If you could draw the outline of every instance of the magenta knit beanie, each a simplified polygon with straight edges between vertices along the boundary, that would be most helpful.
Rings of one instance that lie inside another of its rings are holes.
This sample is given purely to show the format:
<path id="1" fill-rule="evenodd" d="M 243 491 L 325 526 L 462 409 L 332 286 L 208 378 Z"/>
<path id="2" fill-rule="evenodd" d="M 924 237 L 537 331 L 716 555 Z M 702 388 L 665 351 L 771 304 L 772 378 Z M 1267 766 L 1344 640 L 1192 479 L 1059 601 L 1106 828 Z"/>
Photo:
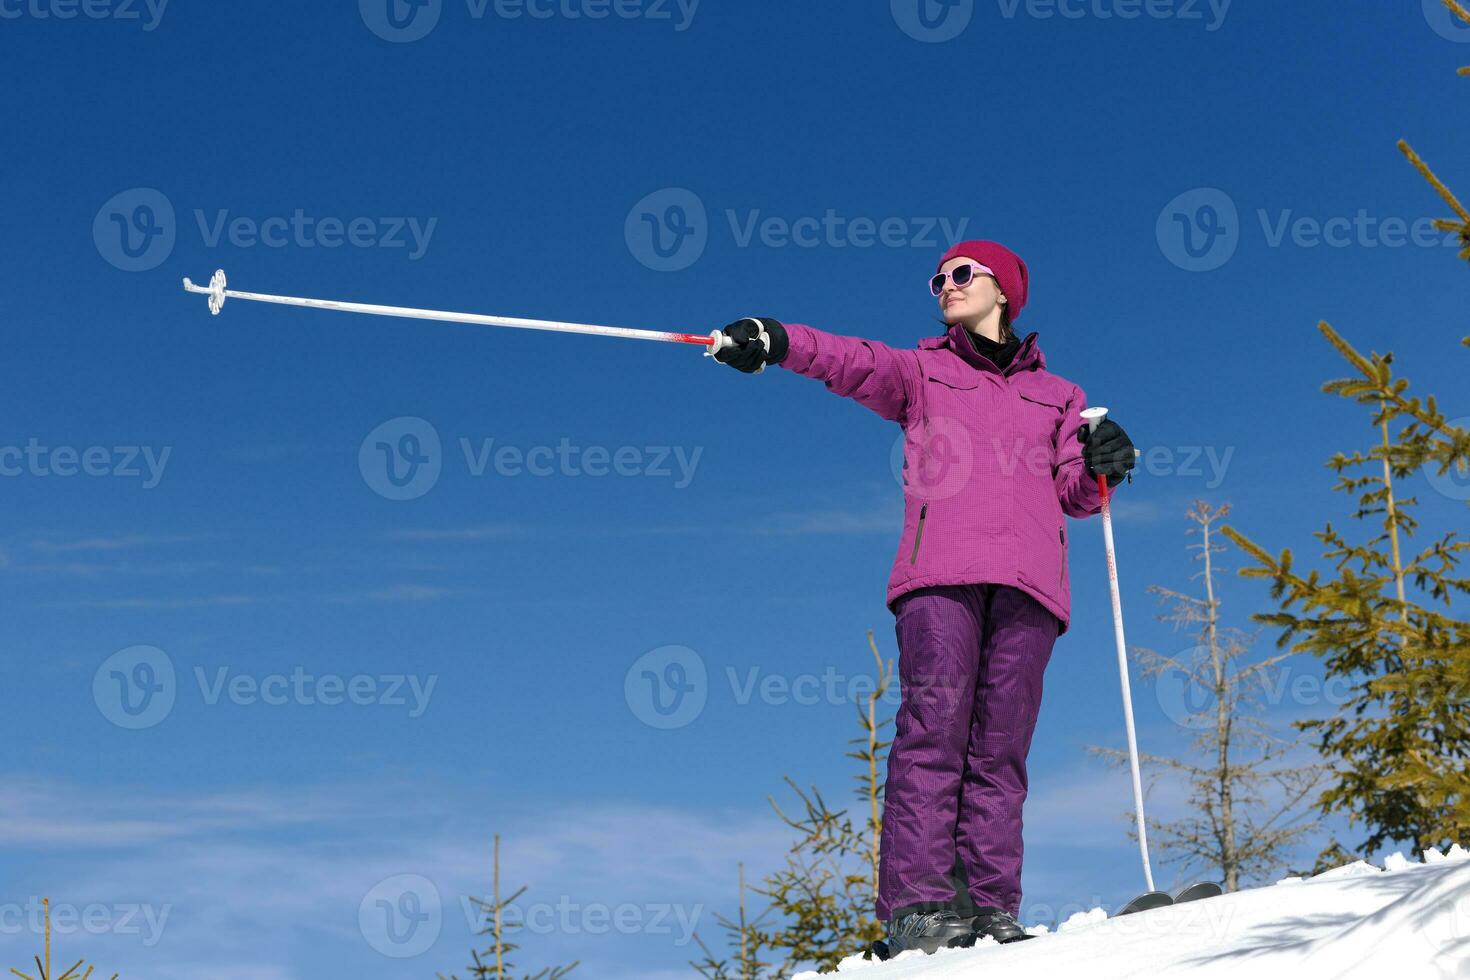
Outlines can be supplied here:
<path id="1" fill-rule="evenodd" d="M 990 268 L 1007 300 L 1006 307 L 1011 322 L 1015 323 L 1027 301 L 1028 291 L 1028 270 L 1023 260 L 1004 246 L 990 241 L 971 240 L 959 243 L 946 252 L 936 268 L 936 271 L 952 259 L 963 257 L 971 259 Z"/>

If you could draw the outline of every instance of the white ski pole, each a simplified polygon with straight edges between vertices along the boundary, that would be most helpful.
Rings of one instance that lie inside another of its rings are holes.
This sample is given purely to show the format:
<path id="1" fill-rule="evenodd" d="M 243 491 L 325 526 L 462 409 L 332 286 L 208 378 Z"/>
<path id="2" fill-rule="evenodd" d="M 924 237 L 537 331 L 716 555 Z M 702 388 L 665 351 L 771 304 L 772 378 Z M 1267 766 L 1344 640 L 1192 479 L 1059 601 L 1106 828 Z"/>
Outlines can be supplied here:
<path id="1" fill-rule="evenodd" d="M 187 292 L 207 295 L 210 313 L 217 316 L 223 308 L 226 298 L 328 310 L 479 325 L 540 330 L 701 345 L 706 347 L 705 356 L 712 356 L 715 351 L 735 346 L 735 342 L 721 330 L 715 330 L 707 334 L 694 334 L 473 314 L 255 293 L 228 289 L 224 270 L 216 270 L 208 286 L 199 286 L 186 277 L 182 286 Z M 768 352 L 771 348 L 769 335 L 761 325 L 758 338 Z M 762 364 L 755 373 L 765 370 Z"/>
<path id="2" fill-rule="evenodd" d="M 1117 652 L 1136 815 L 1137 834 L 1147 890 L 1154 891 L 1154 885 L 1147 842 L 1141 777 L 1132 704 L 1128 663 L 1110 508 L 1110 496 L 1106 476 L 1100 474 L 1097 479 L 1102 502 L 1102 519 Z M 1107 415 L 1106 407 L 1095 407 L 1083 410 L 1081 414 L 1091 434 Z"/>

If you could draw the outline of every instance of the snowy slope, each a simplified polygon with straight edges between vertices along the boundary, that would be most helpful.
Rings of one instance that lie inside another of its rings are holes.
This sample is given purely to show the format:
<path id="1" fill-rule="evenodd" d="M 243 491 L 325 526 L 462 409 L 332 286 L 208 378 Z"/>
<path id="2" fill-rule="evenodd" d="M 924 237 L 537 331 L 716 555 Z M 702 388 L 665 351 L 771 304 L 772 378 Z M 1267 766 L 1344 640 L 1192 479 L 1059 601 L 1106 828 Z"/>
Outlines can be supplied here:
<path id="1" fill-rule="evenodd" d="M 1470 978 L 1470 853 L 1457 846 L 1447 856 L 1431 850 L 1420 865 L 1394 854 L 1383 871 L 1361 861 L 1306 880 L 1293 879 L 1208 900 L 1110 920 L 1099 910 L 1073 916 L 1054 933 L 1003 947 L 989 940 L 969 950 L 943 950 L 930 957 L 914 951 L 882 964 L 853 957 L 843 963 L 838 974 L 865 980 L 1008 980 L 1030 978 L 1049 980 L 1174 977 L 1218 977 L 1233 980 L 1316 980 L 1335 976 L 1413 980 L 1420 978 Z M 818 974 L 805 972 L 795 980 L 813 980 Z"/>

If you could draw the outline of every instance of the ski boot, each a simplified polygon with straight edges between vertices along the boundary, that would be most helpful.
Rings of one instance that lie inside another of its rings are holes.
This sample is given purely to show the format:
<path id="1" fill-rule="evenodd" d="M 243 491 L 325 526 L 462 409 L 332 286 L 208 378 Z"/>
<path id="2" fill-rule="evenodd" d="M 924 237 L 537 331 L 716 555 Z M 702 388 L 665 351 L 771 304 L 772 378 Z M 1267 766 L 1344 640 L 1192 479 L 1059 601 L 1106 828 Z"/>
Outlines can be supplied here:
<path id="1" fill-rule="evenodd" d="M 870 955 L 880 960 L 886 960 L 907 950 L 919 949 L 930 955 L 942 947 L 968 946 L 973 944 L 975 937 L 972 918 L 950 909 L 936 911 L 916 912 L 894 917 L 888 924 L 887 933 L 884 938 L 876 941 L 869 947 Z"/>
<path id="2" fill-rule="evenodd" d="M 1035 938 L 1027 933 L 1016 918 L 1007 911 L 991 906 L 981 906 L 976 909 L 976 914 L 972 921 L 972 938 L 969 946 L 977 939 L 988 936 L 1003 944 Z"/>

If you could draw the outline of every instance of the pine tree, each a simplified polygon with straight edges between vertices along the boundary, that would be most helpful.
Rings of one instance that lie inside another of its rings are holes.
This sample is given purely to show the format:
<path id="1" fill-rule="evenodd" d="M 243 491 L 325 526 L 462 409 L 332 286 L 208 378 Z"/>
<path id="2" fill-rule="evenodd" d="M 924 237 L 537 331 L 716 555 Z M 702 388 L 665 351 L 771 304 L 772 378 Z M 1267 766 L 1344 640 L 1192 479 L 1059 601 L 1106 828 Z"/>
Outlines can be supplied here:
<path id="1" fill-rule="evenodd" d="M 472 951 L 472 964 L 467 968 L 473 980 L 512 980 L 516 975 L 509 956 L 520 947 L 506 937 L 508 933 L 521 927 L 521 923 L 507 916 L 508 911 L 513 914 L 513 904 L 527 889 L 524 885 L 504 900 L 500 899 L 500 837 L 495 833 L 493 844 L 492 894 L 489 899 L 471 899 L 485 917 L 487 924 L 480 934 L 491 936 L 491 944 L 483 951 Z M 536 973 L 523 975 L 522 980 L 564 980 L 580 963 L 574 962 L 570 965 L 544 968 Z M 456 975 L 451 975 L 447 980 L 459 980 Z M 439 980 L 446 980 L 440 973 Z"/>
<path id="2" fill-rule="evenodd" d="M 1288 763 L 1286 759 L 1297 747 L 1297 740 L 1279 738 L 1257 713 L 1274 668 L 1292 653 L 1247 661 L 1255 636 L 1223 624 L 1215 584 L 1215 556 L 1226 549 L 1214 540 L 1217 522 L 1230 511 L 1228 503 L 1217 508 L 1197 499 L 1186 513 L 1200 541 L 1186 546 L 1201 565 L 1202 597 L 1154 585 L 1148 590 L 1170 604 L 1170 611 L 1160 618 L 1191 634 L 1195 646 L 1182 654 L 1170 657 L 1141 647 L 1130 651 L 1145 676 L 1178 684 L 1182 691 L 1204 691 L 1201 710 L 1190 712 L 1183 697 L 1176 710 L 1186 714 L 1173 720 L 1195 732 L 1190 759 L 1142 753 L 1139 760 L 1154 772 L 1185 777 L 1190 782 L 1190 815 L 1170 821 L 1149 818 L 1149 840 L 1165 858 L 1189 867 L 1217 868 L 1228 891 L 1238 890 L 1241 880 L 1279 869 L 1288 850 L 1315 827 L 1299 811 L 1302 802 L 1322 778 L 1321 765 Z M 1126 762 L 1127 754 L 1116 749 L 1093 749 L 1114 761 Z"/>
<path id="3" fill-rule="evenodd" d="M 1390 841 L 1410 841 L 1422 848 L 1450 843 L 1470 835 L 1470 625 L 1446 614 L 1455 596 L 1470 593 L 1470 580 L 1453 574 L 1469 544 L 1451 530 L 1410 555 L 1404 549 L 1420 528 L 1413 512 L 1417 499 L 1403 496 L 1396 483 L 1427 467 L 1470 469 L 1470 433 L 1444 420 L 1433 397 L 1408 396 L 1408 380 L 1392 376 L 1392 354 L 1364 357 L 1325 322 L 1318 328 L 1360 375 L 1324 384 L 1324 390 L 1369 408 L 1378 445 L 1351 455 L 1335 454 L 1327 464 L 1340 476 L 1333 490 L 1356 497 L 1353 519 L 1379 530 L 1358 544 L 1331 523 L 1317 534 L 1328 570 L 1299 574 L 1290 549 L 1275 557 L 1232 527 L 1223 531 L 1257 562 L 1241 574 L 1269 579 L 1282 611 L 1256 618 L 1283 629 L 1278 645 L 1321 656 L 1327 676 L 1344 682 L 1352 694 L 1334 717 L 1300 722 L 1302 729 L 1316 732 L 1322 754 L 1335 763 L 1335 781 L 1318 800 L 1323 813 L 1341 812 L 1370 831 L 1361 848 L 1370 852 Z"/>
<path id="4" fill-rule="evenodd" d="M 736 951 L 734 960 L 717 958 L 701 943 L 706 959 L 690 964 L 708 980 L 760 980 L 788 976 L 799 967 L 831 971 L 844 959 L 882 937 L 882 927 L 873 914 L 877 897 L 885 762 L 890 743 L 882 736 L 893 720 L 878 717 L 878 706 L 891 687 L 893 663 L 882 659 L 870 629 L 866 636 L 878 670 L 874 690 L 857 707 L 861 734 L 850 741 L 855 748 L 845 755 L 859 762 L 856 794 L 863 811 L 856 818 L 845 809 L 833 810 L 817 788 L 803 789 L 787 775 L 785 782 L 796 795 L 802 811 L 792 817 L 771 797 L 769 802 L 782 821 L 799 835 L 787 853 L 785 866 L 766 877 L 756 892 L 771 900 L 757 920 L 747 922 L 743 897 L 738 921 L 719 919 Z M 781 954 L 779 965 L 760 961 L 761 949 Z"/>
<path id="5" fill-rule="evenodd" d="M 1419 527 L 1410 510 L 1417 501 L 1399 497 L 1395 483 L 1424 470 L 1442 479 L 1453 470 L 1463 479 L 1470 471 L 1470 430 L 1445 420 L 1432 397 L 1408 396 L 1408 380 L 1392 377 L 1392 354 L 1364 357 L 1325 322 L 1318 327 L 1359 376 L 1327 383 L 1323 389 L 1371 409 L 1378 444 L 1365 453 L 1336 454 L 1328 464 L 1341 476 L 1334 490 L 1357 495 L 1356 521 L 1381 520 L 1382 533 L 1355 545 L 1330 524 L 1317 535 L 1334 578 L 1295 573 L 1289 549 L 1276 558 L 1230 527 L 1224 532 L 1254 556 L 1258 566 L 1242 573 L 1270 579 L 1282 611 L 1261 619 L 1284 628 L 1279 643 L 1322 656 L 1328 675 L 1352 684 L 1353 697 L 1335 717 L 1304 723 L 1318 733 L 1321 749 L 1338 762 L 1337 782 L 1318 800 L 1324 812 L 1341 811 L 1364 823 L 1370 832 L 1362 847 L 1371 851 L 1389 840 L 1412 841 L 1422 848 L 1457 841 L 1470 831 L 1470 625 L 1439 611 L 1470 591 L 1470 581 L 1453 574 L 1470 543 L 1449 532 L 1406 559 L 1402 547 Z M 1470 213 L 1406 141 L 1396 145 L 1457 216 L 1435 221 L 1435 227 L 1460 237 L 1460 258 L 1470 262 Z M 1470 25 L 1470 9 L 1455 0 L 1440 0 L 1448 10 Z M 1439 608 L 1429 608 L 1409 598 L 1412 593 Z M 1366 476 L 1341 475 L 1360 468 L 1369 470 Z"/>
<path id="6" fill-rule="evenodd" d="M 44 934 L 43 961 L 42 954 L 34 957 L 37 974 L 34 978 L 14 968 L 9 969 L 11 973 L 23 980 L 90 980 L 95 968 L 91 965 L 84 965 L 84 960 L 79 960 L 60 975 L 53 978 L 52 963 L 50 905 L 49 898 L 43 898 Z M 113 973 L 110 980 L 118 980 L 118 974 Z"/>
<path id="7" fill-rule="evenodd" d="M 746 886 L 743 862 L 738 866 L 739 886 L 739 901 L 737 918 L 733 920 L 717 915 L 716 920 L 726 932 L 734 958 L 717 958 L 696 931 L 694 937 L 704 954 L 704 959 L 690 964 L 706 980 L 766 980 L 770 975 L 767 971 L 771 964 L 761 960 L 762 939 L 760 930 L 762 922 L 770 910 L 753 921 L 747 917 Z"/>
<path id="8" fill-rule="evenodd" d="M 783 975 L 798 964 L 814 965 L 818 970 L 834 970 L 839 961 L 882 937 L 882 928 L 874 913 L 878 889 L 885 760 L 890 743 L 882 735 L 893 720 L 878 717 L 878 705 L 891 686 L 893 665 L 881 657 L 870 629 L 867 638 L 877 669 L 875 688 L 857 709 L 861 734 L 850 742 L 856 747 L 845 755 L 859 762 L 856 795 L 863 810 L 856 818 L 846 810 L 832 810 L 816 787 L 804 791 L 788 776 L 785 780 L 797 797 L 803 811 L 793 818 L 772 799 L 771 804 L 780 818 L 800 835 L 788 854 L 786 867 L 768 876 L 761 891 L 771 899 L 771 909 L 781 917 L 781 927 L 760 933 L 764 946 L 784 952 Z"/>

